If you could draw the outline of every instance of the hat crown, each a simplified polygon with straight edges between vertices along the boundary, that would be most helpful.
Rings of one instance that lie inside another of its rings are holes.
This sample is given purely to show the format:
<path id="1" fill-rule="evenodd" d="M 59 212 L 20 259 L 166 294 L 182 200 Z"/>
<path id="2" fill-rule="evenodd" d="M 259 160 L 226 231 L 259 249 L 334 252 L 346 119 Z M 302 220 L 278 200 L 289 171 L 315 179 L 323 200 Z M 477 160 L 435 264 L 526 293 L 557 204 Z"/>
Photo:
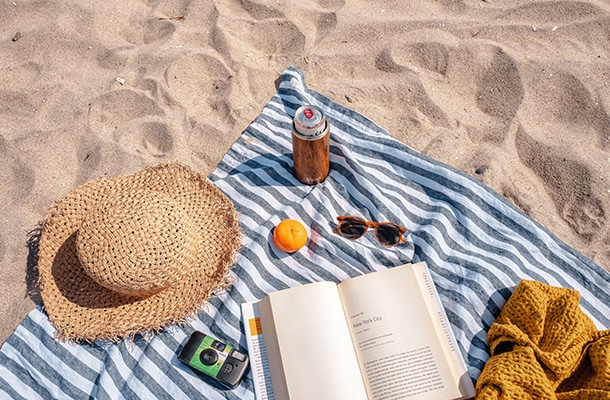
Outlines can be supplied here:
<path id="1" fill-rule="evenodd" d="M 84 218 L 77 233 L 77 256 L 84 270 L 95 282 L 115 292 L 138 297 L 151 295 L 175 285 L 189 274 L 197 265 L 197 243 L 201 240 L 197 236 L 197 230 L 184 209 L 171 198 L 161 193 L 150 194 L 126 192 L 112 195 L 100 201 Z"/>

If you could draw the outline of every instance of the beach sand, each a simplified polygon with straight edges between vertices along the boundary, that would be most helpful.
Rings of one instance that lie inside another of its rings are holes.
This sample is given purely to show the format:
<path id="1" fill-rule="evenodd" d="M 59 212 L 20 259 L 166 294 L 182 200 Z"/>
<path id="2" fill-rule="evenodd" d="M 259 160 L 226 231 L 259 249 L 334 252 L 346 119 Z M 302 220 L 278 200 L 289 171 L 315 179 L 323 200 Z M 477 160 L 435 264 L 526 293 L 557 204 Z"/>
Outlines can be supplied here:
<path id="1" fill-rule="evenodd" d="M 302 69 L 309 87 L 370 118 L 396 138 L 423 153 L 478 178 L 588 258 L 610 270 L 610 228 L 606 220 L 610 205 L 610 3 L 600 1 L 441 0 L 437 1 L 353 1 L 331 0 L 105 1 L 3 0 L 0 5 L 0 179 L 4 188 L 0 194 L 0 344 L 40 300 L 36 285 L 36 231 L 49 208 L 76 186 L 94 178 L 130 173 L 164 160 L 179 160 L 207 175 L 276 91 L 275 80 L 289 65 Z"/>

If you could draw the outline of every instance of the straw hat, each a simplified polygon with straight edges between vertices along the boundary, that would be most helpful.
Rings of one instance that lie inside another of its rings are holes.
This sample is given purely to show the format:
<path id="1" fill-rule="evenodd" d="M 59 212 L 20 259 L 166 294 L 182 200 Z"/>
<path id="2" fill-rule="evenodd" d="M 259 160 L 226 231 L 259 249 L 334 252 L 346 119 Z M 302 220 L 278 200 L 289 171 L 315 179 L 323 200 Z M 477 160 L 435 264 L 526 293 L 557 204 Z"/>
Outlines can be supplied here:
<path id="1" fill-rule="evenodd" d="M 131 175 L 98 179 L 79 186 L 54 206 L 43 225 L 39 244 L 38 261 L 41 294 L 45 309 L 56 328 L 58 338 L 63 340 L 88 341 L 99 339 L 117 340 L 122 337 L 131 337 L 139 332 L 158 331 L 170 324 L 183 322 L 195 311 L 202 308 L 214 292 L 230 286 L 229 270 L 241 241 L 236 213 L 230 200 L 207 179 L 184 166 L 176 164 L 162 164 Z"/>

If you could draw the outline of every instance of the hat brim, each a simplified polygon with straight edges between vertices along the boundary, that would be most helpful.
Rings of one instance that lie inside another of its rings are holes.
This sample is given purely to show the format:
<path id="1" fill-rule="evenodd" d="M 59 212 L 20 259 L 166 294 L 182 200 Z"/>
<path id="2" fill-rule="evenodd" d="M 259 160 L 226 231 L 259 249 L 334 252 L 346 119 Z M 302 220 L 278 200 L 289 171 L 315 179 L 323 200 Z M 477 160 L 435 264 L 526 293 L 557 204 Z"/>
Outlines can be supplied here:
<path id="1" fill-rule="evenodd" d="M 116 340 L 142 332 L 160 330 L 170 324 L 183 322 L 196 311 L 202 308 L 215 291 L 225 288 L 230 284 L 229 269 L 233 263 L 235 254 L 241 243 L 241 236 L 234 207 L 230 200 L 206 178 L 179 164 L 162 164 L 134 174 L 95 180 L 79 186 L 58 202 L 50 212 L 42 227 L 38 253 L 38 264 L 41 295 L 45 310 L 57 330 L 57 337 L 62 340 L 91 341 L 99 339 Z M 169 196 L 182 207 L 196 223 L 197 234 L 201 239 L 198 250 L 198 262 L 185 277 L 175 285 L 149 296 L 139 297 L 118 293 L 100 285 L 88 276 L 78 260 L 76 245 L 76 234 L 82 221 L 100 200 L 117 192 L 126 190 L 136 192 L 141 196 L 153 198 L 159 194 Z"/>

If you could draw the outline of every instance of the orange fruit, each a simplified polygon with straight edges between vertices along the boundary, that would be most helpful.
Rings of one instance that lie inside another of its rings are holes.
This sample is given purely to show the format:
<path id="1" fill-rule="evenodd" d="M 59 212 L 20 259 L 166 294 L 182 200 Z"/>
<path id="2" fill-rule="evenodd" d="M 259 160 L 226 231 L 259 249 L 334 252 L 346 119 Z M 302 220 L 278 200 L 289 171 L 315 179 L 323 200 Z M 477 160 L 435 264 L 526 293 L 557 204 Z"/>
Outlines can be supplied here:
<path id="1" fill-rule="evenodd" d="M 291 253 L 298 250 L 306 244 L 308 237 L 307 231 L 303 224 L 296 220 L 288 219 L 280 222 L 275 228 L 273 234 L 274 242 L 280 250 Z"/>

